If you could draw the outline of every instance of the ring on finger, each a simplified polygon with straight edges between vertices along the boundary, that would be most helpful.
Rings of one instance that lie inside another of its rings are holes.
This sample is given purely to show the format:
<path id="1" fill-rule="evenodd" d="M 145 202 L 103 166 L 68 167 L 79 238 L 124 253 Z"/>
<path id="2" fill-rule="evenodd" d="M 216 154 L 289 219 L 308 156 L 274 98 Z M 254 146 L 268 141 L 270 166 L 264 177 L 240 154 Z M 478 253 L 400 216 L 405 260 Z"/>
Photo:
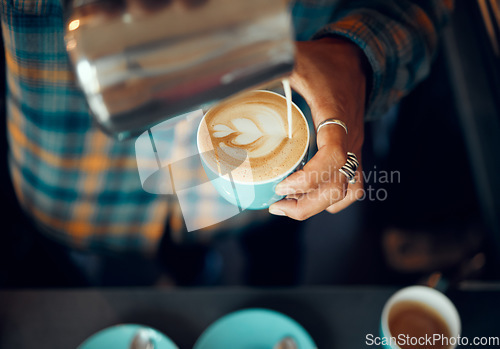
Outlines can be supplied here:
<path id="1" fill-rule="evenodd" d="M 347 155 L 347 160 L 345 164 L 339 169 L 339 172 L 343 174 L 348 180 L 349 184 L 353 184 L 357 182 L 356 181 L 355 175 L 360 163 L 359 162 L 356 155 L 352 152 L 348 152 Z"/>
<path id="2" fill-rule="evenodd" d="M 340 126 L 345 130 L 346 134 L 348 134 L 348 130 L 346 124 L 342 121 L 338 119 L 331 118 L 323 121 L 317 126 L 316 130 L 316 134 L 318 134 L 321 128 L 327 125 L 336 125 Z"/>

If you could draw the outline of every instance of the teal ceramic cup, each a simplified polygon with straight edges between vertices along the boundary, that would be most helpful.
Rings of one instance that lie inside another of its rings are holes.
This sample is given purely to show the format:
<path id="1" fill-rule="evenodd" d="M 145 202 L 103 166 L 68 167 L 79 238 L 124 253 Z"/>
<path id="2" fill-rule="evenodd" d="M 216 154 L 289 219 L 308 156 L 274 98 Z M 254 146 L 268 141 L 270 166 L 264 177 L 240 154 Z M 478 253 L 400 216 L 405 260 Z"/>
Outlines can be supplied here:
<path id="1" fill-rule="evenodd" d="M 120 324 L 102 330 L 96 333 L 82 343 L 77 349 L 107 349 L 111 348 L 116 349 L 129 349 L 134 338 L 140 331 L 151 341 L 155 349 L 178 349 L 171 339 L 155 329 L 146 326 L 135 324 Z"/>
<path id="2" fill-rule="evenodd" d="M 303 119 L 307 134 L 307 142 L 298 159 L 294 165 L 286 171 L 271 179 L 262 181 L 249 181 L 245 182 L 236 180 L 232 178 L 231 173 L 220 173 L 218 169 L 210 165 L 204 158 L 204 153 L 200 150 L 199 141 L 201 127 L 206 127 L 203 117 L 197 132 L 197 141 L 201 162 L 208 178 L 217 191 L 224 199 L 243 210 L 245 209 L 258 210 L 267 208 L 272 204 L 284 198 L 284 196 L 276 195 L 275 190 L 277 185 L 291 174 L 299 170 L 304 166 L 308 159 L 308 154 L 310 138 L 310 131 L 307 120 L 303 113 L 297 105 L 292 102 L 292 107 L 298 111 Z M 271 91 L 258 91 L 277 95 L 286 100 L 283 96 Z"/>
<path id="3" fill-rule="evenodd" d="M 439 291 L 430 287 L 422 286 L 412 286 L 401 289 L 391 296 L 386 303 L 382 312 L 380 327 L 380 340 L 378 341 L 379 347 L 386 349 L 400 349 L 400 345 L 406 347 L 424 347 L 444 345 L 449 348 L 455 348 L 460 340 L 461 328 L 461 321 L 457 310 L 449 298 Z M 391 313 L 395 306 L 402 302 L 407 302 L 407 301 L 420 303 L 429 308 L 430 308 L 442 318 L 448 328 L 450 337 L 443 338 L 440 334 L 435 334 L 426 336 L 414 337 L 402 335 L 397 335 L 392 333 L 389 325 L 390 321 Z"/>
<path id="4" fill-rule="evenodd" d="M 276 348 L 277 344 L 286 337 L 292 338 L 295 342 L 298 349 L 316 349 L 317 347 L 309 333 L 297 322 L 286 315 L 273 310 L 265 309 L 255 308 L 253 309 L 244 309 L 233 312 L 224 316 L 216 321 L 207 328 L 199 338 L 194 346 L 194 349 L 267 349 Z"/>

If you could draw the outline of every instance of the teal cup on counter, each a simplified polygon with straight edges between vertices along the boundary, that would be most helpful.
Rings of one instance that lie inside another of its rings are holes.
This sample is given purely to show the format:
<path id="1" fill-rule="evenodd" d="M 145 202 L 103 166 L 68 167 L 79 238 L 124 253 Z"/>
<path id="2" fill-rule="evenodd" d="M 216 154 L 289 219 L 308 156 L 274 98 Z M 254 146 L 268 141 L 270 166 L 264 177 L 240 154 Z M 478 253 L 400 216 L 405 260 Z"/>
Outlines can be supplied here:
<path id="1" fill-rule="evenodd" d="M 209 152 L 200 149 L 200 134 L 203 128 L 206 127 L 205 118 L 211 110 L 206 113 L 200 124 L 197 134 L 197 143 L 201 161 L 208 178 L 219 194 L 227 201 L 243 210 L 245 209 L 258 210 L 267 208 L 272 204 L 284 198 L 284 196 L 275 194 L 275 189 L 278 184 L 294 172 L 299 170 L 304 166 L 308 159 L 308 154 L 310 138 L 310 133 L 307 121 L 303 113 L 298 106 L 292 103 L 292 108 L 299 112 L 304 124 L 307 134 L 307 140 L 297 159 L 290 168 L 279 174 L 269 179 L 257 181 L 250 180 L 244 181 L 233 177 L 231 171 L 222 171 L 206 159 Z M 251 92 L 271 94 L 278 96 L 286 102 L 285 97 L 274 92 L 260 90 Z M 250 162 L 249 157 L 246 157 L 241 163 Z M 215 150 L 210 151 L 215 152 Z"/>
<path id="2" fill-rule="evenodd" d="M 155 329 L 145 326 L 137 324 L 120 324 L 106 328 L 94 334 L 77 347 L 77 349 L 107 349 L 111 348 L 116 349 L 130 349 L 132 343 L 137 335 L 141 332 L 141 335 L 151 344 L 147 347 L 153 347 L 156 349 L 179 349 L 177 345 L 167 336 Z"/>

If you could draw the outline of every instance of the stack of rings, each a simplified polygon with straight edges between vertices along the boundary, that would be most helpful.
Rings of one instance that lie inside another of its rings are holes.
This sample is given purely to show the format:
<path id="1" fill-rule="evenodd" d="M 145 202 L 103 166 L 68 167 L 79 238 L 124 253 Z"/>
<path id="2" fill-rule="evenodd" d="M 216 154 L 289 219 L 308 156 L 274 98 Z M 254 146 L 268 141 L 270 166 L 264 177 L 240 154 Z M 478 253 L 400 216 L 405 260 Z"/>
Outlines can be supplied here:
<path id="1" fill-rule="evenodd" d="M 347 160 L 344 166 L 343 166 L 339 169 L 339 173 L 340 172 L 347 177 L 349 183 L 352 184 L 356 183 L 355 175 L 356 171 L 359 166 L 359 162 L 355 154 L 351 152 L 347 152 Z"/>
<path id="2" fill-rule="evenodd" d="M 352 184 L 356 183 L 355 174 L 360 164 L 355 154 L 351 152 L 347 152 L 347 160 L 344 166 L 343 166 L 338 170 L 347 178 L 349 183 Z M 332 119 L 327 119 L 323 121 L 317 126 L 316 133 L 318 133 L 321 128 L 327 125 L 336 125 L 341 126 L 345 131 L 348 135 L 347 125 L 342 121 L 337 119 L 330 118 Z"/>

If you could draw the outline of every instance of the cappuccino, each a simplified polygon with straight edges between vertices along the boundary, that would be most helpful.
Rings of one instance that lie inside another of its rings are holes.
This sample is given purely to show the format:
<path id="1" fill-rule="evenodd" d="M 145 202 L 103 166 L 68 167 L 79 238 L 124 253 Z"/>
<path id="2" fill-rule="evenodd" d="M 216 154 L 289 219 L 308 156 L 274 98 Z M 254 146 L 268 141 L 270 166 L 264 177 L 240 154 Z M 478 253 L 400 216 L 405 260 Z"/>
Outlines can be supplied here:
<path id="1" fill-rule="evenodd" d="M 298 164 L 304 157 L 308 147 L 309 137 L 307 124 L 305 118 L 297 106 L 293 104 L 291 119 L 291 126 L 288 121 L 286 99 L 281 95 L 268 91 L 252 91 L 231 99 L 216 106 L 209 111 L 204 118 L 198 134 L 198 144 L 200 152 L 207 164 L 217 172 L 223 174 L 231 172 L 233 181 L 247 183 L 269 181 L 296 168 Z M 289 125 L 291 129 L 291 138 L 289 138 Z"/>

